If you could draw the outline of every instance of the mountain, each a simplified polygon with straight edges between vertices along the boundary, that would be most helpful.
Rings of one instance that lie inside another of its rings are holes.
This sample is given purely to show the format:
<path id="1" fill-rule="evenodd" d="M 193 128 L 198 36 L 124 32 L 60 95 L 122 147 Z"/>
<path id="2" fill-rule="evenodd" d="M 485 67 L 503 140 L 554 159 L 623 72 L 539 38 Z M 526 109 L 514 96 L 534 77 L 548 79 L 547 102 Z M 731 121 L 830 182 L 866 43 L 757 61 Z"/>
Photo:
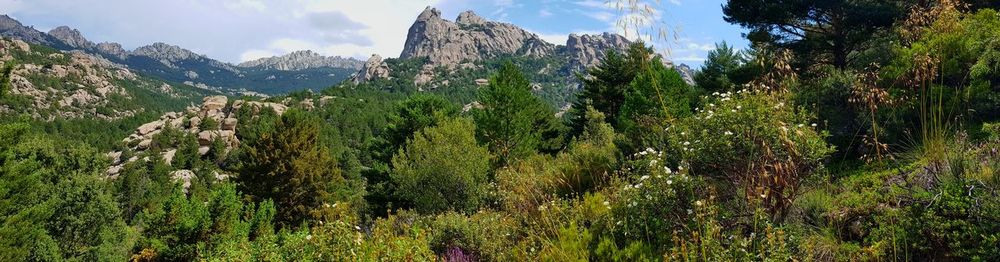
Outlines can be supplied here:
<path id="1" fill-rule="evenodd" d="M 410 27 L 401 53 L 398 59 L 391 58 L 383 60 L 378 56 L 373 56 L 352 80 L 353 84 L 369 85 L 390 89 L 403 89 L 407 86 L 413 86 L 418 91 L 440 92 L 451 99 L 464 104 L 474 102 L 478 87 L 488 84 L 489 75 L 506 61 L 511 61 L 518 65 L 531 81 L 534 92 L 556 107 L 561 108 L 573 101 L 580 86 L 577 76 L 588 68 L 598 64 L 608 50 L 625 51 L 632 42 L 623 36 L 611 33 L 570 35 L 566 43 L 554 44 L 546 42 L 537 35 L 512 24 L 487 20 L 471 11 L 461 12 L 453 22 L 442 18 L 440 10 L 428 6 L 417 17 Z M 663 63 L 676 69 L 689 84 L 693 84 L 690 69 L 685 65 L 675 66 L 667 60 Z"/>
<path id="2" fill-rule="evenodd" d="M 327 67 L 331 68 L 360 69 L 364 62 L 353 58 L 345 58 L 338 56 L 329 57 L 321 55 L 309 50 L 291 52 L 287 55 L 262 58 L 237 64 L 239 67 L 248 68 L 275 69 L 273 70 L 290 71 Z"/>
<path id="3" fill-rule="evenodd" d="M 442 18 L 440 11 L 428 6 L 416 19 L 409 29 L 400 59 L 427 58 L 428 62 L 421 75 L 432 74 L 430 68 L 442 66 L 452 68 L 458 65 L 465 67 L 491 59 L 506 57 L 518 57 L 528 59 L 558 61 L 562 65 L 556 70 L 545 70 L 550 74 L 554 73 L 570 78 L 575 78 L 575 74 L 598 64 L 608 50 L 624 51 L 631 44 L 630 40 L 618 34 L 604 33 L 593 35 L 585 35 L 571 34 L 563 45 L 550 44 L 537 35 L 512 24 L 486 20 L 471 11 L 462 12 L 453 22 Z M 677 69 L 683 75 L 689 72 Z"/>
<path id="4" fill-rule="evenodd" d="M 102 58 L 78 51 L 64 52 L 45 46 L 32 44 L 16 39 L 0 39 L 0 46 L 10 48 L 0 48 L 0 63 L 14 62 L 14 68 L 10 77 L 11 89 L 5 94 L 0 94 L 0 115 L 9 116 L 27 115 L 38 120 L 51 121 L 57 119 L 88 119 L 115 120 L 129 118 L 145 112 L 174 109 L 205 95 L 211 93 L 180 85 L 173 85 L 138 74 L 126 67 Z"/>
<path id="5" fill-rule="evenodd" d="M 543 56 L 551 54 L 555 51 L 555 46 L 546 42 L 536 35 L 511 24 L 487 21 L 471 11 L 462 12 L 454 22 L 443 19 L 439 10 L 429 7 L 419 15 L 414 23 L 410 28 L 400 58 L 428 57 L 432 64 L 443 65 L 453 65 L 464 62 L 473 62 L 504 54 L 512 54 L 530 56 Z"/>
<path id="6" fill-rule="evenodd" d="M 0 15 L 0 36 L 8 38 L 20 39 L 26 42 L 50 46 L 57 48 L 65 47 L 65 44 L 51 36 L 37 30 L 32 27 L 24 26 L 18 21 L 6 15 Z"/>
<path id="7" fill-rule="evenodd" d="M 136 72 L 171 82 L 234 95 L 259 94 L 275 95 L 303 89 L 321 89 L 340 83 L 360 68 L 364 62 L 350 58 L 325 57 L 310 51 L 299 51 L 283 56 L 254 60 L 235 65 L 219 61 L 178 46 L 161 43 L 156 43 L 140 47 L 130 51 L 123 48 L 120 44 L 111 42 L 95 43 L 91 42 L 78 30 L 65 26 L 55 28 L 46 33 L 24 25 L 9 16 L 3 15 L 0 19 L 0 36 L 16 39 L 65 51 L 78 50 L 124 66 Z"/>

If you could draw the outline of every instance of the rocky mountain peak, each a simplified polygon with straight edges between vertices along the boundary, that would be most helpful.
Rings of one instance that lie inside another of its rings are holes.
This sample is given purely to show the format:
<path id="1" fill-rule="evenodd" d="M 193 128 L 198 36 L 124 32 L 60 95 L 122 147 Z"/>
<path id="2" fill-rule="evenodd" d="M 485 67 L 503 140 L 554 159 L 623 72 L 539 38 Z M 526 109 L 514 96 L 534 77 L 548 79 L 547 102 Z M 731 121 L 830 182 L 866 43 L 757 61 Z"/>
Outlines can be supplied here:
<path id="1" fill-rule="evenodd" d="M 470 10 L 461 13 L 456 20 L 456 23 L 460 25 L 478 25 L 485 24 L 486 20 Z"/>
<path id="2" fill-rule="evenodd" d="M 95 44 L 91 42 L 84 37 L 79 30 L 71 28 L 67 26 L 60 26 L 49 31 L 48 34 L 53 37 L 61 41 L 69 46 L 73 48 L 80 49 L 91 49 L 95 47 Z"/>
<path id="3" fill-rule="evenodd" d="M 190 51 L 177 46 L 167 44 L 160 42 L 158 42 L 151 45 L 140 47 L 132 52 L 135 55 L 144 56 L 156 59 L 168 61 L 172 63 L 185 60 L 202 58 L 202 56 Z"/>
<path id="4" fill-rule="evenodd" d="M 110 42 L 101 42 L 103 43 L 98 43 L 95 47 L 98 53 L 103 54 L 101 55 L 106 55 L 120 59 L 124 59 L 128 56 L 128 52 L 122 48 L 121 44 Z"/>
<path id="5" fill-rule="evenodd" d="M 387 64 L 382 59 L 382 57 L 374 53 L 363 65 L 358 73 L 352 79 L 355 84 L 360 84 L 377 79 L 384 78 L 388 78 L 390 74 L 390 70 Z"/>
<path id="6" fill-rule="evenodd" d="M 416 22 L 428 21 L 441 19 L 441 14 L 440 10 L 437 9 L 430 6 L 427 6 L 424 11 L 422 11 L 420 15 L 417 18 Z"/>
<path id="7" fill-rule="evenodd" d="M 363 62 L 352 58 L 345 58 L 338 56 L 327 57 L 309 50 L 302 50 L 293 52 L 286 55 L 258 59 L 241 63 L 238 65 L 239 67 L 273 69 L 286 71 L 325 67 L 336 68 L 361 69 Z"/>
<path id="8" fill-rule="evenodd" d="M 511 24 L 488 21 L 469 11 L 464 12 L 453 22 L 441 18 L 440 10 L 428 7 L 417 18 L 409 30 L 400 58 L 428 57 L 431 64 L 450 66 L 467 61 L 477 61 L 487 58 L 502 55 L 522 55 L 541 56 L 554 52 L 555 46 L 545 42 L 536 35 Z"/>
<path id="9" fill-rule="evenodd" d="M 31 27 L 22 25 L 20 22 L 7 15 L 0 15 L 0 36 L 20 39 L 26 42 L 35 44 L 52 45 L 57 44 L 57 40 Z"/>

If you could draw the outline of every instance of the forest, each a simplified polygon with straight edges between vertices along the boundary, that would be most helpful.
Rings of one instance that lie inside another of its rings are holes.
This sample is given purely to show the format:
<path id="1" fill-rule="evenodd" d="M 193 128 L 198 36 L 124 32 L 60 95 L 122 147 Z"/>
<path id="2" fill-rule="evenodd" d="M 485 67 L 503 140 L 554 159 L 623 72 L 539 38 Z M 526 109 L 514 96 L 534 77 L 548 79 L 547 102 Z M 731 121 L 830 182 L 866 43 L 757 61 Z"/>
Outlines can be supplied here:
<path id="1" fill-rule="evenodd" d="M 536 95 L 531 88 L 533 75 L 513 61 L 495 64 L 487 86 L 420 92 L 397 80 L 392 87 L 347 82 L 318 92 L 298 92 L 264 101 L 339 98 L 313 109 L 293 107 L 284 112 L 241 110 L 235 133 L 242 143 L 231 151 L 217 143 L 205 154 L 199 154 L 198 136 L 168 129 L 156 135 L 147 151 L 132 152 L 118 140 L 154 114 L 110 123 L 88 120 L 45 122 L 17 116 L 0 116 L 0 261 L 1000 261 L 1000 15 L 998 2 L 985 0 L 781 0 L 777 1 L 729 0 L 722 6 L 727 22 L 747 28 L 751 46 L 743 51 L 719 42 L 689 86 L 650 45 L 638 41 L 622 52 L 608 51 L 599 65 L 578 76 L 583 85 L 574 97 Z M 105 175 L 112 162 L 106 151 L 119 150 L 134 158 L 114 179 Z M 1 71 L 0 102 L 9 97 L 11 63 Z M 192 170 L 194 177 L 184 186 L 170 176 L 177 169 Z M 558 117 L 552 100 L 573 101 L 572 109 Z M 169 164 L 159 157 L 167 146 L 178 148 Z M 181 108 L 186 101 L 156 108 Z M 462 108 L 471 99 L 479 104 Z"/>

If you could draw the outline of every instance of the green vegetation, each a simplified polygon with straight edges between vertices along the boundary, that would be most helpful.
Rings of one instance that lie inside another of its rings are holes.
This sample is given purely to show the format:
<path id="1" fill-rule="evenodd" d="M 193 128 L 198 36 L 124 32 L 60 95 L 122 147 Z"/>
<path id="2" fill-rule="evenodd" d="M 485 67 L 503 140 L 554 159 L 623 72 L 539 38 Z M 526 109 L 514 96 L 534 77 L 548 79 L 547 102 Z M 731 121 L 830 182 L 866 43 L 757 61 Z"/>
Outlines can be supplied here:
<path id="1" fill-rule="evenodd" d="M 752 48 L 740 51 L 719 43 L 691 87 L 640 43 L 621 54 L 613 52 L 581 78 L 584 85 L 564 123 L 557 118 L 549 100 L 531 86 L 544 63 L 487 61 L 482 69 L 459 70 L 463 83 L 421 92 L 412 82 L 423 60 L 387 60 L 402 77 L 265 99 L 293 106 L 282 114 L 241 107 L 236 135 L 241 143 L 230 151 L 222 142 L 200 144 L 196 134 L 166 128 L 155 135 L 145 152 L 132 152 L 119 142 L 131 130 L 182 100 L 153 102 L 160 96 L 141 85 L 127 86 L 135 98 L 115 105 L 128 108 L 134 100 L 150 105 L 134 117 L 111 121 L 92 119 L 42 121 L 25 115 L 0 117 L 0 260 L 279 261 L 1000 261 L 1000 17 L 993 2 L 825 1 L 730 1 L 725 5 L 729 21 L 751 28 Z M 134 158 L 114 177 L 106 176 L 111 150 L 122 151 L 122 159 Z M 165 149 L 178 149 L 169 164 L 160 157 Z M 471 80 L 489 76 L 489 86 L 475 87 Z M 305 99 L 324 102 L 311 109 L 298 104 Z M 796 37 L 798 30 L 821 30 Z M 204 129 L 220 125 L 206 120 Z"/>

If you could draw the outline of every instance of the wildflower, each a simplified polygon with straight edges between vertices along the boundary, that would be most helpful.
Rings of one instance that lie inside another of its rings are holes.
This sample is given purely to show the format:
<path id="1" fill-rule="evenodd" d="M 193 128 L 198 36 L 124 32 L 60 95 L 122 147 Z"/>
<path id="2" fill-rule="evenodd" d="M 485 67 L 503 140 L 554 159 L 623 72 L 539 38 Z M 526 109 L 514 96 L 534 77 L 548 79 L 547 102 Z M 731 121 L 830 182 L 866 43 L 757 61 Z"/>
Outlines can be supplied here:
<path id="1" fill-rule="evenodd" d="M 741 110 L 742 108 L 742 106 L 737 106 L 736 109 Z"/>
<path id="2" fill-rule="evenodd" d="M 724 134 L 728 136 L 731 135 L 733 135 L 733 133 L 729 131 L 725 131 Z"/>
<path id="3" fill-rule="evenodd" d="M 672 180 L 667 180 L 667 184 L 670 185 L 672 184 Z"/>
<path id="4" fill-rule="evenodd" d="M 644 176 L 640 177 L 640 181 L 646 180 L 649 179 L 649 175 L 642 175 Z"/>
<path id="5" fill-rule="evenodd" d="M 816 123 L 812 123 L 811 125 L 812 127 L 816 127 L 818 125 Z"/>
<path id="6" fill-rule="evenodd" d="M 798 127 L 800 128 L 804 127 L 804 124 L 799 124 Z"/>
<path id="7" fill-rule="evenodd" d="M 689 143 L 691 142 L 686 141 L 682 144 L 686 146 L 691 144 Z"/>
<path id="8" fill-rule="evenodd" d="M 687 209 L 687 214 L 689 214 L 689 215 L 693 213 L 694 212 L 690 209 Z"/>
<path id="9" fill-rule="evenodd" d="M 664 166 L 664 169 L 667 174 L 669 174 L 673 173 L 671 169 L 668 167 Z"/>
<path id="10" fill-rule="evenodd" d="M 312 239 L 312 235 L 310 234 L 305 237 L 307 241 L 308 240 L 311 240 Z"/>
<path id="11" fill-rule="evenodd" d="M 604 201 L 603 204 L 604 206 L 608 206 L 611 204 L 607 201 Z"/>
<path id="12" fill-rule="evenodd" d="M 698 206 L 702 206 L 702 201 L 700 200 L 698 200 L 694 203 Z"/>

